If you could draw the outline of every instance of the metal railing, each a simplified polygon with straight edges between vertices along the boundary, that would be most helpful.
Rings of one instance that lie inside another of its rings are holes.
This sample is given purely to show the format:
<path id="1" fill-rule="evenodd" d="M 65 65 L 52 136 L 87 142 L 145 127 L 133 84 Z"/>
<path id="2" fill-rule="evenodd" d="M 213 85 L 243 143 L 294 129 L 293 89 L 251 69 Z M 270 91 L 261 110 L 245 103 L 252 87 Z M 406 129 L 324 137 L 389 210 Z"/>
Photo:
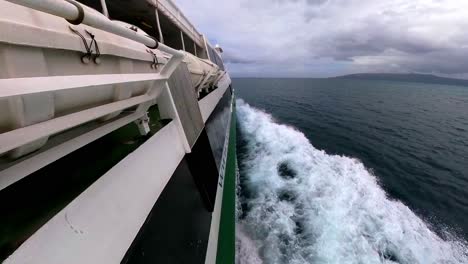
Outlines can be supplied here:
<path id="1" fill-rule="evenodd" d="M 175 24 L 180 27 L 182 31 L 190 37 L 198 46 L 203 47 L 203 43 L 202 36 L 191 23 L 188 19 L 180 10 L 175 4 L 175 3 L 170 0 L 148 0 L 156 7 L 165 15 L 170 19 L 174 20 Z"/>

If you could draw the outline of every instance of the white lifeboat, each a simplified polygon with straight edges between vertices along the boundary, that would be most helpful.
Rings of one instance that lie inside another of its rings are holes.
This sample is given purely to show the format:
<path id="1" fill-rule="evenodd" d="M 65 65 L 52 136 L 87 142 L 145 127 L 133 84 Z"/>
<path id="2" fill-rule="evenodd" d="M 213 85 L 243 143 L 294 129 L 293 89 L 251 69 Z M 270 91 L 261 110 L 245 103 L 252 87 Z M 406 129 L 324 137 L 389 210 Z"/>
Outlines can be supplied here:
<path id="1" fill-rule="evenodd" d="M 117 35 L 84 25 L 72 25 L 62 18 L 28 8 L 5 1 L 0 1 L 0 53 L 0 79 L 12 79 L 17 80 L 16 85 L 30 78 L 41 78 L 41 85 L 47 87 L 49 83 L 53 85 L 60 76 L 71 76 L 79 82 L 94 80 L 96 84 L 88 89 L 64 89 L 5 98 L 0 99 L 0 133 L 7 132 L 107 104 L 143 95 L 153 87 L 154 82 L 150 80 L 127 83 L 107 84 L 103 80 L 112 74 L 151 74 L 158 73 L 162 67 L 154 64 L 166 64 L 165 53 L 155 49 L 150 50 L 145 45 Z M 43 146 L 49 138 L 45 137 L 9 152 L 8 156 L 15 158 L 25 155 Z M 99 118 L 99 120 L 107 120 L 118 115 L 122 112 L 118 111 Z M 132 27 L 136 29 L 136 34 L 145 34 L 142 30 L 123 22 L 115 22 L 127 27 Z M 93 9 L 82 5 L 86 12 L 92 12 L 97 15 L 102 15 Z M 91 50 L 87 50 L 87 46 L 91 46 Z M 95 39 L 96 46 L 91 42 Z M 66 82 L 66 78 L 61 81 Z"/>
<path id="2" fill-rule="evenodd" d="M 221 73 L 218 66 L 209 60 L 201 59 L 191 54 L 186 52 L 185 56 L 184 61 L 187 65 L 189 71 L 191 75 L 192 84 L 196 92 L 199 94 L 202 90 L 207 91 L 211 88 L 216 87 L 216 81 Z"/>

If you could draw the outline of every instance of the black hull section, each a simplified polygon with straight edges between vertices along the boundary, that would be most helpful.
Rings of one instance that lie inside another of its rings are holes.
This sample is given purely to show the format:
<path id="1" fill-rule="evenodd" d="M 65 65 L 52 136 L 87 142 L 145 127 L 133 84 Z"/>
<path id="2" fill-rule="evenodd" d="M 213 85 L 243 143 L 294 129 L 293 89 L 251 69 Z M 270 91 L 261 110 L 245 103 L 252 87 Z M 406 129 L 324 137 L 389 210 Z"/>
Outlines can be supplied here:
<path id="1" fill-rule="evenodd" d="M 230 126 L 229 121 L 232 91 L 229 87 L 207 121 L 204 129 L 192 149 L 192 153 L 186 155 L 181 162 L 154 206 L 145 223 L 121 263 L 137 264 L 142 263 L 205 263 L 205 259 L 214 205 L 219 179 L 219 174 L 227 130 Z"/>
<path id="2" fill-rule="evenodd" d="M 191 173 L 187 158 L 184 158 L 178 167 L 154 206 L 144 225 L 121 263 L 204 263 L 211 221 L 211 213 L 207 210 L 194 180 L 194 175 Z"/>

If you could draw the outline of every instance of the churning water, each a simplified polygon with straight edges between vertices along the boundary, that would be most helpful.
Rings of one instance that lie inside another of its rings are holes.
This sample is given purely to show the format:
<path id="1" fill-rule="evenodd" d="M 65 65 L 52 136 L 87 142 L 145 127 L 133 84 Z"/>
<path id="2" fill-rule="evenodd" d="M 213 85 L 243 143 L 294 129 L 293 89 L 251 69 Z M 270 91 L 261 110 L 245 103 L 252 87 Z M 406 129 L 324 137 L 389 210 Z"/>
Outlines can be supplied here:
<path id="1" fill-rule="evenodd" d="M 289 105 L 284 110 L 295 114 L 290 120 L 284 118 L 281 123 L 264 111 L 253 107 L 241 100 L 237 100 L 237 113 L 239 130 L 238 155 L 240 168 L 239 215 L 237 230 L 238 262 L 243 263 L 441 263 L 468 263 L 468 251 L 463 231 L 463 227 L 441 223 L 440 217 L 432 217 L 428 208 L 409 208 L 406 204 L 412 202 L 402 201 L 398 195 L 390 196 L 382 185 L 383 178 L 406 167 L 394 168 L 380 156 L 381 162 L 370 163 L 373 167 L 371 171 L 362 161 L 350 156 L 329 153 L 327 149 L 321 150 L 314 146 L 313 136 L 306 136 L 296 128 L 295 119 L 301 117 L 308 121 L 327 112 L 311 114 L 304 106 L 307 96 L 301 96 L 301 100 Z M 359 141 L 356 128 L 344 132 Z M 374 132 L 375 142 L 386 141 L 386 137 Z M 392 151 L 382 148 L 373 150 L 390 156 Z M 379 166 L 383 167 L 391 173 L 378 176 Z M 282 107 L 280 102 L 289 98 L 281 98 L 271 112 Z M 243 87 L 234 81 L 241 97 Z M 368 148 L 380 146 L 368 140 Z M 427 192 L 427 197 L 414 198 L 432 200 L 431 193 Z M 349 148 L 358 145 L 363 142 L 354 142 Z M 411 135 L 405 139 L 411 145 Z M 273 96 L 270 91 L 263 99 Z M 347 117 L 343 114 L 335 119 Z M 421 185 L 428 184 L 421 179 Z M 329 107 L 341 107 L 335 104 Z M 311 122 L 302 126 L 315 124 Z M 462 200 L 468 197 L 458 197 Z"/>

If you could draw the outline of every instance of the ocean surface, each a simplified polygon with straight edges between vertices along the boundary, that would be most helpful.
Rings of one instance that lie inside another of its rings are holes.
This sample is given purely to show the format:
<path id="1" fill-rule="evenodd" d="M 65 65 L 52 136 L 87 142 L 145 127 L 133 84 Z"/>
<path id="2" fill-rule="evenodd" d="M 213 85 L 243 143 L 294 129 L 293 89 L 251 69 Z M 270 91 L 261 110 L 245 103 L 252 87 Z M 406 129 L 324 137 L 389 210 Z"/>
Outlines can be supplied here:
<path id="1" fill-rule="evenodd" d="M 468 263 L 468 87 L 370 80 L 318 79 L 233 79 L 233 85 L 237 94 L 238 142 L 239 183 L 238 196 L 237 250 L 238 263 Z"/>

